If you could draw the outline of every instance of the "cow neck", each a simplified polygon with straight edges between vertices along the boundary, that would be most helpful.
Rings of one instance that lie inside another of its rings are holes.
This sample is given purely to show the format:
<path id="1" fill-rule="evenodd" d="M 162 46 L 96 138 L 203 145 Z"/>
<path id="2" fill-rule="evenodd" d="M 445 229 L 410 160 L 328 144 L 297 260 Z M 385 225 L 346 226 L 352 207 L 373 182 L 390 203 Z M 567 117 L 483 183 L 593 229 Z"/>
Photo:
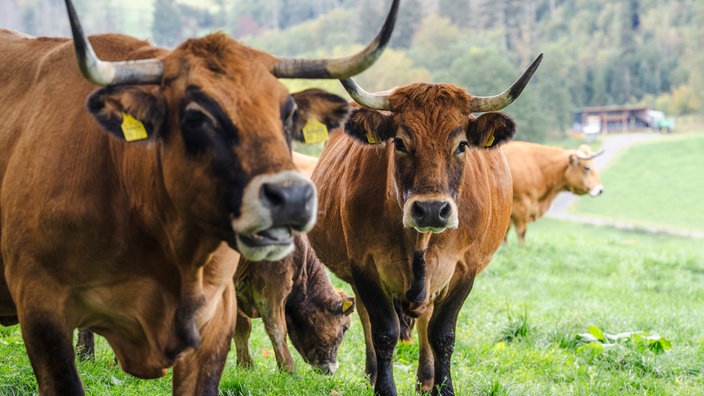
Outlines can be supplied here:
<path id="1" fill-rule="evenodd" d="M 122 201 L 126 207 L 124 213 L 131 213 L 134 226 L 138 227 L 150 237 L 158 241 L 164 253 L 172 262 L 183 263 L 190 263 L 196 266 L 202 265 L 217 247 L 219 241 L 212 237 L 203 238 L 204 234 L 196 225 L 189 222 L 185 217 L 181 216 L 167 194 L 161 166 L 158 141 L 144 142 L 132 144 L 111 140 L 111 152 Z"/>

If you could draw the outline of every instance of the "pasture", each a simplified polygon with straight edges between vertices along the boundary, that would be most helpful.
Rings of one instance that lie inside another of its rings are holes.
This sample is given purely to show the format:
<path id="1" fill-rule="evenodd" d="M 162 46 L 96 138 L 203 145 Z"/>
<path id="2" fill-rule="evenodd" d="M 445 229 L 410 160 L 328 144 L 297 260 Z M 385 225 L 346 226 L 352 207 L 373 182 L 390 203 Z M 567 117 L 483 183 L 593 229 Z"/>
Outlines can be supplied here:
<path id="1" fill-rule="evenodd" d="M 701 240 L 623 231 L 544 218 L 530 226 L 530 238 L 524 247 L 518 246 L 512 233 L 509 245 L 501 248 L 488 268 L 480 274 L 458 320 L 456 347 L 453 359 L 453 378 L 457 395 L 704 395 L 704 292 L 704 244 Z M 234 350 L 230 353 L 221 385 L 222 395 L 372 395 L 364 377 L 364 341 L 358 315 L 352 314 L 352 325 L 339 351 L 340 368 L 332 378 L 317 374 L 293 351 L 297 372 L 294 376 L 277 372 L 275 359 L 261 322 L 256 320 L 250 343 L 256 367 L 253 371 L 236 368 Z M 686 189 L 674 195 L 684 200 L 688 193 L 701 197 L 702 185 L 692 187 L 694 173 L 674 171 L 690 164 L 680 158 L 701 151 L 703 135 L 690 135 L 637 146 L 620 156 L 601 176 L 608 192 L 598 199 L 579 199 L 579 212 L 583 203 L 599 205 L 606 199 L 621 200 L 619 214 L 634 206 L 631 216 L 658 224 L 663 218 L 650 216 L 658 209 L 680 209 L 686 201 L 675 201 L 665 208 L 658 197 L 677 187 Z M 88 395 L 170 395 L 170 377 L 151 381 L 139 380 L 122 373 L 114 362 L 112 353 L 103 339 L 97 338 L 97 361 L 78 364 Z M 18 327 L 0 328 L 0 395 L 30 395 L 37 390 Z M 413 395 L 418 346 L 414 343 L 398 345 L 394 359 L 396 381 L 400 395 Z M 618 189 L 618 183 L 632 183 L 645 175 L 650 180 L 668 180 L 647 194 L 634 190 L 635 198 Z M 691 219 L 702 213 L 701 202 L 687 202 Z M 638 166 L 641 172 L 619 182 L 625 169 Z M 645 149 L 646 163 L 632 159 Z M 650 201 L 652 206 L 634 202 L 641 199 Z M 594 214 L 615 215 L 595 209 Z M 680 176 L 690 183 L 675 182 Z M 671 155 L 660 157 L 667 149 Z"/>

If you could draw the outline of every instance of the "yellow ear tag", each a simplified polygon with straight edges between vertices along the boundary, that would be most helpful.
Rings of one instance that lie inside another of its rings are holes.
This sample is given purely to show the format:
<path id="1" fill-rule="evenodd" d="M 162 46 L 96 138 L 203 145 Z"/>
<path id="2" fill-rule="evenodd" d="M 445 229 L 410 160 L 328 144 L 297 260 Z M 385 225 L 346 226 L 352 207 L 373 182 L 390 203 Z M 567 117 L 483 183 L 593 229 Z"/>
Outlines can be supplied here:
<path id="1" fill-rule="evenodd" d="M 129 142 L 137 140 L 141 140 L 146 139 L 148 135 L 143 123 L 128 114 L 123 112 L 123 121 L 121 127 L 125 140 Z"/>
<path id="2" fill-rule="evenodd" d="M 493 143 L 495 139 L 496 138 L 492 135 L 491 135 L 485 144 L 485 147 L 490 147 Z"/>
<path id="3" fill-rule="evenodd" d="M 343 300 L 342 307 L 342 312 L 344 313 L 348 311 L 353 304 L 353 302 L 349 300 Z"/>
<path id="4" fill-rule="evenodd" d="M 377 144 L 382 142 L 382 140 L 373 135 L 370 132 L 366 134 L 366 138 L 369 144 Z"/>
<path id="5" fill-rule="evenodd" d="M 327 141 L 329 139 L 327 126 L 316 119 L 310 118 L 302 130 L 303 135 L 305 144 L 309 144 L 323 142 Z"/>

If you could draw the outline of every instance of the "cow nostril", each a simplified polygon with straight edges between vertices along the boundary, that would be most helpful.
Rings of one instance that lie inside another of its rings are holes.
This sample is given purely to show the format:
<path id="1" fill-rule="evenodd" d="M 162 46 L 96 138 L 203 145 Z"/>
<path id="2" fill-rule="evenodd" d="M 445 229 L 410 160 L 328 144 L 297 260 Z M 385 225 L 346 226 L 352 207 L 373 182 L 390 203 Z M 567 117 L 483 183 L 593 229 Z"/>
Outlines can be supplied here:
<path id="1" fill-rule="evenodd" d="M 445 202 L 442 206 L 439 213 L 440 219 L 446 221 L 449 217 L 451 213 L 451 207 L 449 203 Z"/>
<path id="2" fill-rule="evenodd" d="M 426 212 L 424 207 L 418 202 L 414 202 L 412 206 L 412 214 L 414 218 L 419 219 L 420 219 L 424 217 Z"/>
<path id="3" fill-rule="evenodd" d="M 284 189 L 281 185 L 277 184 L 266 183 L 262 185 L 261 189 L 261 193 L 262 199 L 267 206 L 271 208 L 280 207 L 284 205 L 286 200 L 286 193 Z"/>

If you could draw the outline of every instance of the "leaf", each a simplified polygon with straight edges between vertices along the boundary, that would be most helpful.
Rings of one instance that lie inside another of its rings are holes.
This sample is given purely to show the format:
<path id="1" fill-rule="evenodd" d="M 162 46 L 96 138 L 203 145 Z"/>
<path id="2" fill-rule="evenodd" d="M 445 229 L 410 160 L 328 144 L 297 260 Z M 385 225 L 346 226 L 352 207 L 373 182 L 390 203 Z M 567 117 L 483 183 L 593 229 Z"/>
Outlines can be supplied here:
<path id="1" fill-rule="evenodd" d="M 604 343 L 605 339 L 603 332 L 597 327 L 593 325 L 588 328 L 588 332 L 598 340 Z"/>

